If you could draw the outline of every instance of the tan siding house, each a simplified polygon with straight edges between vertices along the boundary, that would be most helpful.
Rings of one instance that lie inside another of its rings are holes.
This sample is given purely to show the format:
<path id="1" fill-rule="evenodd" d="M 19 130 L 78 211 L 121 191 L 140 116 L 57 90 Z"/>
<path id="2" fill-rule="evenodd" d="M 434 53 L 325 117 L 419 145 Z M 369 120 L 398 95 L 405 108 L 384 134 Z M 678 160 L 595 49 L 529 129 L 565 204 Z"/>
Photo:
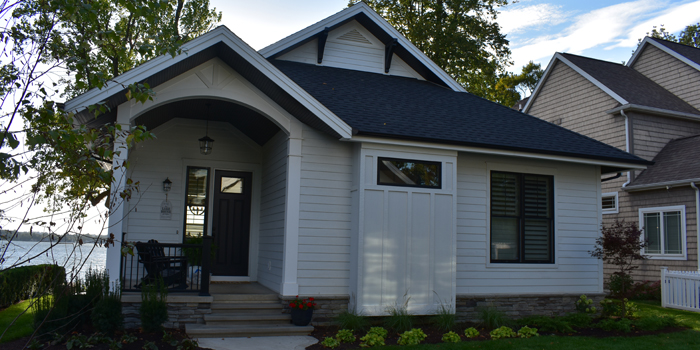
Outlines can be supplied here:
<path id="1" fill-rule="evenodd" d="M 700 99 L 700 49 L 646 37 L 627 65 L 612 63 L 574 55 L 559 53 L 555 54 L 544 76 L 522 111 L 656 163 L 647 169 L 601 176 L 603 224 L 610 224 L 617 220 L 637 223 L 642 228 L 650 246 L 643 252 L 650 258 L 640 262 L 634 276 L 636 280 L 659 280 L 661 266 L 674 270 L 699 270 L 698 253 L 698 208 L 700 180 L 700 150 Z M 606 265 L 604 271 L 608 275 L 614 268 Z"/>

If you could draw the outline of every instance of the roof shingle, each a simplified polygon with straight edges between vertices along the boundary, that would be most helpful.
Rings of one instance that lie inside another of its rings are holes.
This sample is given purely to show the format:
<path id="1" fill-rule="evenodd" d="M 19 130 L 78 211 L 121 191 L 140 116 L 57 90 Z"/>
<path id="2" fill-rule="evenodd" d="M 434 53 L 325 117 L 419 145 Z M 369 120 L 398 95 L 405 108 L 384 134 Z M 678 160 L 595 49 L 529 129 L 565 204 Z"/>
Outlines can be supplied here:
<path id="1" fill-rule="evenodd" d="M 649 167 L 640 174 L 630 185 L 631 187 L 684 180 L 700 179 L 700 135 L 696 135 L 688 137 L 676 139 L 671 141 L 658 153 L 654 159 L 655 164 Z"/>

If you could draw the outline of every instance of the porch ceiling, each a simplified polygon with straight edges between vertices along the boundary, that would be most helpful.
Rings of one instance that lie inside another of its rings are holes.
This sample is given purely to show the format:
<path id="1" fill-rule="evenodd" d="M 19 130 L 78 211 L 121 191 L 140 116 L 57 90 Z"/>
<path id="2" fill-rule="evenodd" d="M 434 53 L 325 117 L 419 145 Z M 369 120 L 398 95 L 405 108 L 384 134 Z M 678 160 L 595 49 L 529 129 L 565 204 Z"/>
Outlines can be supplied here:
<path id="1" fill-rule="evenodd" d="M 261 114 L 256 111 L 232 102 L 210 99 L 193 99 L 177 101 L 160 106 L 149 111 L 136 118 L 135 125 L 145 125 L 149 131 L 174 118 L 180 118 L 228 122 L 258 144 L 262 146 L 281 130 L 277 125 Z M 210 104 L 208 112 L 206 104 Z"/>

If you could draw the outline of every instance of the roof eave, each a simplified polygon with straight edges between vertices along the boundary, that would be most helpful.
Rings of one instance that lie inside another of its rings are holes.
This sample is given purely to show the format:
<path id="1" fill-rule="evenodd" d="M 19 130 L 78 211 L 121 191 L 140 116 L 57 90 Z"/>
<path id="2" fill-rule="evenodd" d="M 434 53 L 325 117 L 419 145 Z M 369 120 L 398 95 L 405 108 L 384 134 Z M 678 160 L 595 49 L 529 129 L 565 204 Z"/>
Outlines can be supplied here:
<path id="1" fill-rule="evenodd" d="M 624 191 L 631 192 L 643 191 L 661 189 L 667 189 L 673 187 L 688 186 L 692 183 L 700 184 L 700 178 L 695 178 L 693 179 L 689 179 L 677 180 L 647 184 L 637 185 L 630 185 L 623 188 Z"/>
<path id="2" fill-rule="evenodd" d="M 609 110 L 604 113 L 611 114 L 616 114 L 621 112 L 619 111 L 633 111 L 644 112 L 650 114 L 684 119 L 696 121 L 700 121 L 700 115 L 698 114 L 687 113 L 652 107 L 635 104 L 626 104 Z"/>

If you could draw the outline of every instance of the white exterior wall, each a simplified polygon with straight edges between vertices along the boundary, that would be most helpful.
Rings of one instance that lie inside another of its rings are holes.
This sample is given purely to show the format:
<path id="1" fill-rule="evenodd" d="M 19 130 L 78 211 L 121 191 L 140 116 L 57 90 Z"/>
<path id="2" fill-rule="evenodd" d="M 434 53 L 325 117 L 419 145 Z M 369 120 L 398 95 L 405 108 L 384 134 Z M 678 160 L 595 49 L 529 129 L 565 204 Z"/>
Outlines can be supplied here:
<path id="1" fill-rule="evenodd" d="M 348 295 L 349 275 L 351 223 L 351 204 L 350 195 L 352 176 L 352 144 L 341 142 L 304 124 L 303 130 L 299 224 L 298 281 L 300 295 Z"/>
<path id="2" fill-rule="evenodd" d="M 599 234 L 602 213 L 599 208 L 600 198 L 600 172 L 597 166 L 493 156 L 488 156 L 460 153 L 458 159 L 457 178 L 458 195 L 457 214 L 457 295 L 561 294 L 566 293 L 601 293 L 603 289 L 602 262 L 589 255 Z M 489 174 L 491 170 L 554 175 L 555 264 L 491 264 L 489 256 Z"/>
<path id="3" fill-rule="evenodd" d="M 324 57 L 320 66 L 326 66 L 384 74 L 384 67 L 385 45 L 357 22 L 354 20 L 329 32 L 324 50 Z M 278 57 L 277 59 L 317 65 L 318 40 L 314 39 L 299 47 Z M 389 75 L 393 75 L 416 78 L 423 80 L 421 76 L 395 54 L 393 54 Z"/>
<path id="4" fill-rule="evenodd" d="M 288 136 L 281 131 L 263 146 L 262 153 L 262 191 L 260 215 L 260 230 L 258 276 L 258 282 L 274 291 L 279 291 L 282 275 L 285 214 L 286 186 L 286 172 L 288 155 Z"/>
<path id="5" fill-rule="evenodd" d="M 356 304 L 357 310 L 367 315 L 386 315 L 386 308 L 407 302 L 408 310 L 414 314 L 433 314 L 441 304 L 455 305 L 455 262 L 456 152 L 363 143 L 356 151 L 356 163 L 359 167 L 353 196 L 355 213 L 358 217 L 354 225 L 357 234 L 353 238 L 352 248 L 353 258 L 351 294 L 357 298 L 351 302 Z M 442 187 L 438 189 L 377 185 L 378 157 L 385 157 L 442 162 Z"/>

